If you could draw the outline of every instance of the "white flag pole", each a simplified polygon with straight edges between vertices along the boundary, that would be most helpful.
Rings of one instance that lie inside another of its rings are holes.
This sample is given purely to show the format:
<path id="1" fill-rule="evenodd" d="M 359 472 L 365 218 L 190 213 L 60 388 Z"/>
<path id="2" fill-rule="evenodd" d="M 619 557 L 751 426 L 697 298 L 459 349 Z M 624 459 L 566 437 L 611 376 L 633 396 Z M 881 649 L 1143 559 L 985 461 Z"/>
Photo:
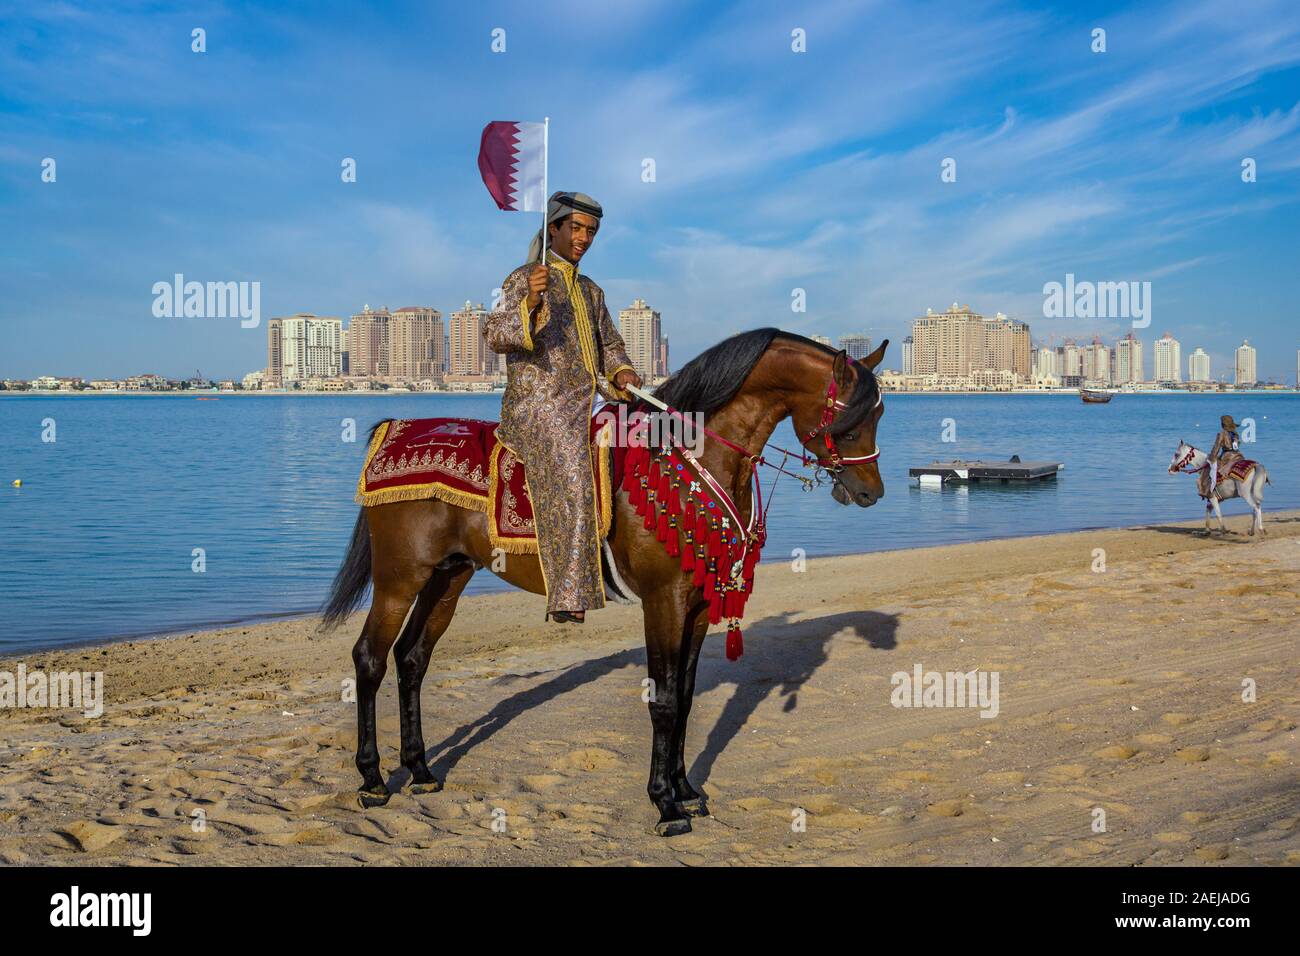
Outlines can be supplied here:
<path id="1" fill-rule="evenodd" d="M 549 204 L 548 177 L 549 143 L 549 117 L 544 117 L 543 152 L 543 205 L 542 213 L 543 217 L 542 234 L 541 260 L 542 264 L 547 264 L 547 253 L 548 237 L 547 220 Z"/>

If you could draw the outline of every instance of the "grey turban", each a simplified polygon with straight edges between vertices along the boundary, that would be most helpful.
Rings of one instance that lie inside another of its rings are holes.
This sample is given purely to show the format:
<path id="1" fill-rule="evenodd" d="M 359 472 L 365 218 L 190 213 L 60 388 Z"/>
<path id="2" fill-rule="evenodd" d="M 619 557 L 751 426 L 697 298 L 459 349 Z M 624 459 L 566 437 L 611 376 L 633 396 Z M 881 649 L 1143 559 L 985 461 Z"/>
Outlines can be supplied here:
<path id="1" fill-rule="evenodd" d="M 548 205 L 546 220 L 547 226 L 575 212 L 584 213 L 600 220 L 603 215 L 601 204 L 585 193 L 556 191 L 551 195 Z M 531 242 L 526 263 L 541 262 L 542 240 L 542 230 L 539 229 Z"/>

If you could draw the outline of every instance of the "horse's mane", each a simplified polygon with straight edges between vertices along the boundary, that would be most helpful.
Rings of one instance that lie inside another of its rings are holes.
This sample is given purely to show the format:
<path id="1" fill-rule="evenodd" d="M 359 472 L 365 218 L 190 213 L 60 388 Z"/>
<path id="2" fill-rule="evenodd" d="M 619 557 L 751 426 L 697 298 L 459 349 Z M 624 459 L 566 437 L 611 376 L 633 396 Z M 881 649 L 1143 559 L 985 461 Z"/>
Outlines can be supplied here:
<path id="1" fill-rule="evenodd" d="M 679 411 L 710 415 L 725 406 L 732 400 L 755 365 L 775 340 L 779 338 L 822 351 L 832 357 L 839 353 L 836 349 L 797 334 L 770 327 L 738 333 L 702 352 L 671 376 L 654 391 L 655 396 Z M 857 381 L 846 407 L 837 415 L 831 434 L 838 436 L 860 425 L 874 408 L 879 397 L 879 386 L 874 372 L 861 362 L 855 364 Z M 644 403 L 638 402 L 636 407 L 643 407 Z"/>

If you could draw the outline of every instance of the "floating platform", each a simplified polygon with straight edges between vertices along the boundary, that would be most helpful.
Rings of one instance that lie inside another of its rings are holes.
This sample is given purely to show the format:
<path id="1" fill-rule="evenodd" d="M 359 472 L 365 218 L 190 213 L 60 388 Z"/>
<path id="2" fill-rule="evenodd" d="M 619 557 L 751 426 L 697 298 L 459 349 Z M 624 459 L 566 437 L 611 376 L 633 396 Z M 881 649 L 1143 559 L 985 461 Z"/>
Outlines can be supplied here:
<path id="1" fill-rule="evenodd" d="M 1064 467 L 1063 463 L 1047 461 L 1034 461 L 1022 462 L 1017 455 L 1007 460 L 999 461 L 986 459 L 938 461 L 922 466 L 909 468 L 909 477 L 918 479 L 920 484 L 927 485 L 992 481 L 997 482 L 1027 482 L 1054 479 Z"/>

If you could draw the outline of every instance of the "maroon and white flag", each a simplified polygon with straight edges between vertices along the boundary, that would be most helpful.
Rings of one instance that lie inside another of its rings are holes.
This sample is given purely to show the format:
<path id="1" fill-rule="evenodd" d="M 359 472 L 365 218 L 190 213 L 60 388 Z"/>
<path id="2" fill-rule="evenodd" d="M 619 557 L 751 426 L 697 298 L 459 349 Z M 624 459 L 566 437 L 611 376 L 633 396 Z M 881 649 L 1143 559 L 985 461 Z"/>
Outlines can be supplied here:
<path id="1" fill-rule="evenodd" d="M 546 137 L 545 124 L 536 122 L 492 121 L 483 128 L 478 163 L 484 183 L 500 209 L 511 211 L 544 212 L 546 207 L 545 184 Z"/>

